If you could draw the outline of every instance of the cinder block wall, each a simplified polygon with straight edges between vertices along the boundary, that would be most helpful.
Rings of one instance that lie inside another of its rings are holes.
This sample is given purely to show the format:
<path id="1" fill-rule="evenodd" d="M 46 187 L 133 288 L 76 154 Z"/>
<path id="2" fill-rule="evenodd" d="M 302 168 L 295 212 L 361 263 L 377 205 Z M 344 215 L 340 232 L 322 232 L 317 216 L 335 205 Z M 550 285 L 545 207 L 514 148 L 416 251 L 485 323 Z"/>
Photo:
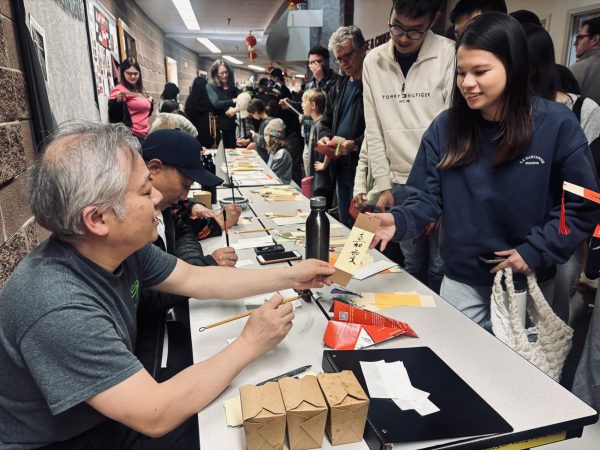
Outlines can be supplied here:
<path id="1" fill-rule="evenodd" d="M 10 0 L 0 0 L 0 84 L 2 91 L 0 98 L 0 290 L 4 285 L 6 280 L 20 260 L 39 242 L 38 228 L 32 218 L 26 198 L 26 170 L 33 159 L 35 153 L 27 95 L 20 57 L 20 53 Z"/>

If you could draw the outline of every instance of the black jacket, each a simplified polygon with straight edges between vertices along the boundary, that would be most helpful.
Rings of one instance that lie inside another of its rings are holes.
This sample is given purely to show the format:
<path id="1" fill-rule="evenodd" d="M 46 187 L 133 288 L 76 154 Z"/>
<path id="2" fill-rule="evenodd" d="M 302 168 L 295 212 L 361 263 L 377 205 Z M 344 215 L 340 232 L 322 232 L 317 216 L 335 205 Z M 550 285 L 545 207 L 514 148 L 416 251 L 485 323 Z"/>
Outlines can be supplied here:
<path id="1" fill-rule="evenodd" d="M 137 314 L 137 336 L 135 348 L 135 354 L 150 374 L 156 378 L 159 374 L 162 355 L 163 340 L 165 331 L 167 311 L 174 306 L 180 309 L 179 314 L 187 320 L 187 297 L 162 293 L 148 289 L 143 289 L 140 296 Z M 190 226 L 180 219 L 169 209 L 163 212 L 163 216 L 168 253 L 172 254 L 192 265 L 201 266 L 218 265 L 212 256 L 204 256 L 202 248 L 195 234 Z M 160 237 L 154 244 L 165 250 L 165 246 Z"/>
<path id="2" fill-rule="evenodd" d="M 359 83 L 359 94 L 355 96 L 350 119 L 350 135 L 341 137 L 355 141 L 355 146 L 353 152 L 347 155 L 342 156 L 334 162 L 334 176 L 345 180 L 354 181 L 356 169 L 358 162 L 360 150 L 364 136 L 365 126 L 363 99 L 362 92 L 363 91 L 362 80 Z M 327 95 L 327 99 L 325 111 L 322 120 L 321 118 L 322 127 L 319 133 L 319 139 L 326 137 L 332 137 L 336 135 L 340 120 L 340 105 L 350 77 L 344 76 L 337 80 L 334 86 L 331 87 Z"/>
<path id="3" fill-rule="evenodd" d="M 216 125 L 219 130 L 235 130 L 236 126 L 235 117 L 228 117 L 225 112 L 231 107 L 235 108 L 236 104 L 232 101 L 241 93 L 240 89 L 234 86 L 225 91 L 221 86 L 217 86 L 209 82 L 206 86 L 207 94 L 212 106 L 213 111 L 216 116 Z"/>
<path id="4" fill-rule="evenodd" d="M 306 90 L 313 88 L 317 88 L 322 90 L 328 93 L 331 89 L 341 77 L 340 75 L 336 73 L 330 68 L 329 68 L 327 73 L 324 78 L 319 81 L 317 81 L 314 77 L 306 84 L 305 89 Z"/>

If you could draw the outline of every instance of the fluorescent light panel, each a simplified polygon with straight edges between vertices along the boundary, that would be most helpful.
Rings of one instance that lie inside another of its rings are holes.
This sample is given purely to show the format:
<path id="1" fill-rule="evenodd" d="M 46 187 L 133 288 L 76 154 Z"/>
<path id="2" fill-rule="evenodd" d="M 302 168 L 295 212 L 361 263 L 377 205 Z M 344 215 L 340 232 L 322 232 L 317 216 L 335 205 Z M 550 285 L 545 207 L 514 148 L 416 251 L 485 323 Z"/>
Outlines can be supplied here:
<path id="1" fill-rule="evenodd" d="M 184 23 L 188 30 L 199 31 L 200 27 L 189 0 L 172 0 L 173 3 Z"/>
<path id="2" fill-rule="evenodd" d="M 304 78 L 304 75 L 298 74 L 296 74 L 295 77 L 300 78 Z"/>
<path id="3" fill-rule="evenodd" d="M 249 64 L 247 67 L 256 71 L 261 71 L 261 72 L 266 70 L 265 68 L 255 65 Z"/>
<path id="4" fill-rule="evenodd" d="M 224 59 L 234 64 L 243 64 L 243 62 L 233 57 L 228 55 L 224 55 L 223 58 Z"/>
<path id="5" fill-rule="evenodd" d="M 207 48 L 210 52 L 215 53 L 221 53 L 221 50 L 213 43 L 207 38 L 197 38 L 198 41 Z"/>

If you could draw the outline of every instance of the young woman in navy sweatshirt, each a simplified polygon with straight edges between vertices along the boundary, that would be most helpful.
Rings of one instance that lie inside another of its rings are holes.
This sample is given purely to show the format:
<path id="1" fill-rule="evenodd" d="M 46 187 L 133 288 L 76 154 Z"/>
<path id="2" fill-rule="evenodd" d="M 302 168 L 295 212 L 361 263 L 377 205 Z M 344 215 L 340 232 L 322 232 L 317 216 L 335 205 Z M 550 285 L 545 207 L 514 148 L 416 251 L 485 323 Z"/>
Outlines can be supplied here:
<path id="1" fill-rule="evenodd" d="M 565 197 L 566 221 L 571 234 L 559 234 L 562 182 L 566 181 L 598 191 L 595 172 L 585 137 L 574 115 L 562 105 L 530 95 L 528 52 L 524 33 L 517 21 L 506 14 L 486 13 L 473 20 L 457 42 L 457 70 L 455 90 L 451 108 L 438 115 L 424 135 L 407 184 L 412 194 L 404 203 L 383 214 L 372 214 L 382 221 L 372 245 L 415 238 L 441 218 L 441 254 L 446 265 L 440 295 L 482 326 L 489 328 L 489 304 L 494 272 L 507 267 L 524 274 L 535 272 L 548 302 L 552 303 L 553 281 L 556 264 L 564 262 L 581 242 L 590 235 L 600 217 L 599 209 L 592 203 L 570 194 Z M 479 256 L 494 253 L 507 259 L 493 266 L 482 262 Z"/>

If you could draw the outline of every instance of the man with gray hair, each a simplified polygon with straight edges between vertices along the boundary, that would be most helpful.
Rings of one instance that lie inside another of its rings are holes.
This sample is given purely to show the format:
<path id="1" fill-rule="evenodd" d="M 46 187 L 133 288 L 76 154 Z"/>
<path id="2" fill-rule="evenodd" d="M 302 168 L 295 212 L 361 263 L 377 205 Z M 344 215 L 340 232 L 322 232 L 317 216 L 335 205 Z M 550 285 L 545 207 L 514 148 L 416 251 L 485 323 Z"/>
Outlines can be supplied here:
<path id="1" fill-rule="evenodd" d="M 165 382 L 157 383 L 134 356 L 137 305 L 141 288 L 151 287 L 156 290 L 189 297 L 234 299 L 291 287 L 301 289 L 324 286 L 324 278 L 334 272 L 326 262 L 307 260 L 293 267 L 262 270 L 191 266 L 151 244 L 158 236 L 156 225 L 161 194 L 152 186 L 150 174 L 140 154 L 137 139 L 124 126 L 79 123 L 60 130 L 32 166 L 28 192 L 35 219 L 53 235 L 29 253 L 15 269 L 0 296 L 0 448 L 25 449 L 49 446 L 53 449 L 106 448 L 140 448 L 144 439 L 166 435 L 211 402 L 244 367 L 281 341 L 292 327 L 293 311 L 291 305 L 282 305 L 279 294 L 253 312 L 238 339 L 208 360 L 191 366 Z M 178 448 L 174 442 L 163 442 L 151 448 Z"/>
<path id="2" fill-rule="evenodd" d="M 363 140 L 365 125 L 363 102 L 362 68 L 366 53 L 367 46 L 361 31 L 358 27 L 352 25 L 339 27 L 330 38 L 329 47 L 334 54 L 336 62 L 344 74 L 328 92 L 325 112 L 321 120 L 322 126 L 319 136 L 319 144 L 335 147 L 339 157 L 333 163 L 333 172 L 336 184 L 339 220 L 347 226 L 352 226 L 352 220 L 348 212 L 352 198 L 354 181 L 360 148 Z"/>

